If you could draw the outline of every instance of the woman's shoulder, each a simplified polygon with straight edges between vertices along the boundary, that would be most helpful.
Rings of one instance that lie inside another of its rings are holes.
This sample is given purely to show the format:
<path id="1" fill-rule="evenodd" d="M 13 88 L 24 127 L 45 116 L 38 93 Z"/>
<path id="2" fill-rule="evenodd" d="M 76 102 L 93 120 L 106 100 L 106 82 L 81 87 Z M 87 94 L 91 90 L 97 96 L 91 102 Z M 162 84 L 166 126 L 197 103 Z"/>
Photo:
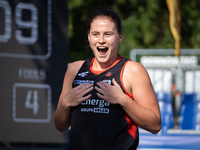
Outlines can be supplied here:
<path id="1" fill-rule="evenodd" d="M 141 72 L 145 71 L 146 73 L 146 69 L 145 68 L 141 63 L 132 61 L 130 61 L 132 60 L 128 61 L 126 66 L 127 70 L 128 70 L 134 73 L 137 73 L 143 71 Z"/>
<path id="2" fill-rule="evenodd" d="M 72 63 L 71 62 L 68 66 L 67 72 L 66 70 L 65 78 L 72 78 L 73 79 L 76 75 L 84 62 L 84 60 L 79 60 L 81 61 L 76 61 Z"/>
<path id="3" fill-rule="evenodd" d="M 72 63 L 69 64 L 68 67 L 67 71 L 72 73 L 77 72 L 78 72 L 84 62 L 84 60 L 79 60 L 81 61 L 76 61 Z"/>
<path id="4" fill-rule="evenodd" d="M 84 62 L 86 60 L 81 60 L 77 61 L 70 63 L 68 67 L 70 68 L 71 66 L 71 68 L 76 67 L 81 67 L 81 66 Z"/>
<path id="5" fill-rule="evenodd" d="M 128 62 L 126 66 L 125 65 L 124 73 L 126 77 L 130 80 L 134 81 L 139 82 L 139 80 L 147 80 L 145 79 L 149 80 L 149 75 L 145 67 L 141 64 L 137 62 L 129 61 Z"/>

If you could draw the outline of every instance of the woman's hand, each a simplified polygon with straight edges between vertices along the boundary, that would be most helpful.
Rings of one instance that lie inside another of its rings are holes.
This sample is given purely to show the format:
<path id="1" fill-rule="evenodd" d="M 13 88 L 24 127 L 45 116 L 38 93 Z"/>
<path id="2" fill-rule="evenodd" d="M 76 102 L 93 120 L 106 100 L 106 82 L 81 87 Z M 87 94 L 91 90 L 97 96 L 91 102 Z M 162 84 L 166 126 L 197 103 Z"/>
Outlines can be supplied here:
<path id="1" fill-rule="evenodd" d="M 125 94 L 124 93 L 119 85 L 113 77 L 112 81 L 113 85 L 109 85 L 109 84 L 103 81 L 98 82 L 97 85 L 99 86 L 95 86 L 95 89 L 98 91 L 97 96 L 102 99 L 103 99 L 112 104 L 118 104 L 122 103 L 122 102 L 125 98 L 126 97 L 128 96 Z"/>
<path id="2" fill-rule="evenodd" d="M 87 94 L 94 89 L 93 84 L 88 83 L 84 83 L 84 84 L 79 85 L 76 87 L 71 89 L 67 94 L 62 100 L 62 105 L 67 107 L 76 106 L 80 104 L 81 102 L 86 100 L 92 96 L 91 94 Z"/>

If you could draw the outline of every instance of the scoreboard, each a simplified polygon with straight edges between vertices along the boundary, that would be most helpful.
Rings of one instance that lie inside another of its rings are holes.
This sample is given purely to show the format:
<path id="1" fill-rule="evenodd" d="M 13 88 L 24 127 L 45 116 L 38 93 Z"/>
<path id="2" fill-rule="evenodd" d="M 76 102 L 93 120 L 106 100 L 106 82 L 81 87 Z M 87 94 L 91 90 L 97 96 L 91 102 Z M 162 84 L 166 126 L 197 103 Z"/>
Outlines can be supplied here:
<path id="1" fill-rule="evenodd" d="M 56 130 L 54 126 L 53 115 L 56 108 L 60 92 L 61 92 L 62 84 L 68 61 L 68 10 L 67 1 L 45 0 L 0 0 L 0 141 L 5 142 L 59 143 L 67 143 L 68 139 L 67 131 L 62 133 Z"/>

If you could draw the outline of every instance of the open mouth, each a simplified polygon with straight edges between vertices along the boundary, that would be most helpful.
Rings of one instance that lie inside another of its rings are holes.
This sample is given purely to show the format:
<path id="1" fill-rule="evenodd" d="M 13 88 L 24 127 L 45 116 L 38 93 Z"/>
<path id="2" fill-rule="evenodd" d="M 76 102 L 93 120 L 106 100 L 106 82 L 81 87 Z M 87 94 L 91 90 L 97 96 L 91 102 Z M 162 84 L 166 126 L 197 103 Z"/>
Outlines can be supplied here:
<path id="1" fill-rule="evenodd" d="M 108 49 L 108 47 L 97 47 L 98 52 L 102 55 L 105 55 L 107 53 Z"/>

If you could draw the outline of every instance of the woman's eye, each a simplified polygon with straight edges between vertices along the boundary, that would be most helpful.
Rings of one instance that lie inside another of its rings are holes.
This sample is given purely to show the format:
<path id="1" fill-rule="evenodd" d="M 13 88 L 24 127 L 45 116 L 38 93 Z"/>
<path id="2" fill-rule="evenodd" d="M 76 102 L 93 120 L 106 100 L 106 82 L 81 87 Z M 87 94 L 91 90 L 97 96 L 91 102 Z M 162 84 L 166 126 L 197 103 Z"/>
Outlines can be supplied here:
<path id="1" fill-rule="evenodd" d="M 98 36 L 98 34 L 96 33 L 94 33 L 93 36 Z"/>
<path id="2" fill-rule="evenodd" d="M 113 33 L 107 33 L 104 35 L 109 36 L 113 35 L 111 34 Z"/>

